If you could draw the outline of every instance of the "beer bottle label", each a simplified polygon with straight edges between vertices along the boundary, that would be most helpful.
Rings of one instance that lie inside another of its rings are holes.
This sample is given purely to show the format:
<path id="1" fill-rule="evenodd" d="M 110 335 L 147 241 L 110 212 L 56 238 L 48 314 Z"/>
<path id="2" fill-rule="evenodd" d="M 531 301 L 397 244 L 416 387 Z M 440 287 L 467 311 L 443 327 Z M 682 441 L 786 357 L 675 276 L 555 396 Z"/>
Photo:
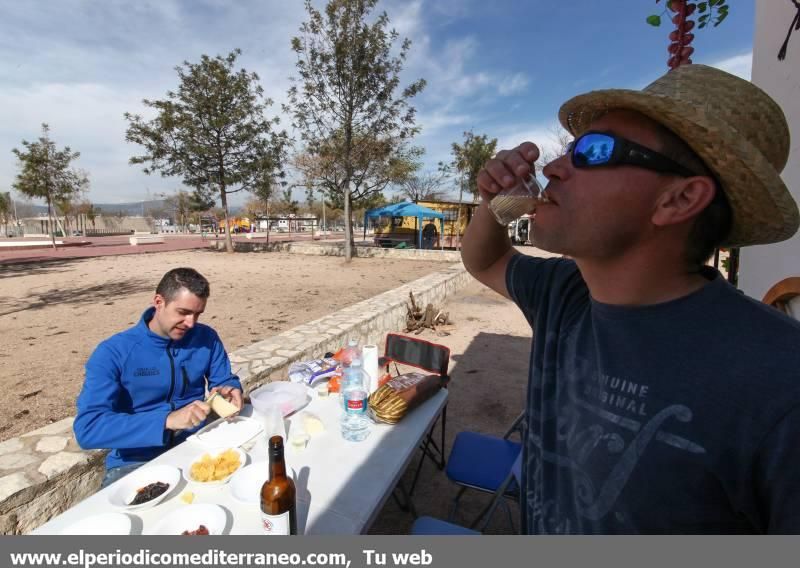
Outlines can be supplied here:
<path id="1" fill-rule="evenodd" d="M 269 515 L 262 512 L 261 517 L 263 530 L 265 535 L 290 535 L 290 512 L 288 511 L 278 515 Z"/>

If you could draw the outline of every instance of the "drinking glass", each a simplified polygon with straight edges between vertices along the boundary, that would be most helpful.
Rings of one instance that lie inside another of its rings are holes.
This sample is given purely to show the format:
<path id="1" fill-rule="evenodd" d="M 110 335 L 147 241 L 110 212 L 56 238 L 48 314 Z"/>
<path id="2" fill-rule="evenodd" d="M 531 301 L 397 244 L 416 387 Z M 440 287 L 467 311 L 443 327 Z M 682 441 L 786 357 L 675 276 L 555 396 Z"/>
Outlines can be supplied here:
<path id="1" fill-rule="evenodd" d="M 533 171 L 525 178 L 519 178 L 517 184 L 511 188 L 501 190 L 489 203 L 489 208 L 500 225 L 504 226 L 535 209 L 536 205 L 547 200 L 544 190 Z"/>

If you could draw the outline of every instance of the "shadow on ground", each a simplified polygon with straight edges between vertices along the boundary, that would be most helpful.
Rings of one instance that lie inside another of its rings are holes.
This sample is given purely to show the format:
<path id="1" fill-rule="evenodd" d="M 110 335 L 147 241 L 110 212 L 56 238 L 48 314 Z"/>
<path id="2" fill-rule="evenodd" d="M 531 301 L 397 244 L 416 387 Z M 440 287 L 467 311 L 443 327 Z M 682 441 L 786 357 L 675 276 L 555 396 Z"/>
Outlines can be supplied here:
<path id="1" fill-rule="evenodd" d="M 0 279 L 50 274 L 58 272 L 91 259 L 83 257 L 63 259 L 43 259 L 39 260 L 21 259 L 11 259 L 0 262 Z"/>
<path id="2" fill-rule="evenodd" d="M 451 366 L 451 380 L 447 414 L 446 439 L 448 455 L 457 432 L 467 430 L 501 436 L 523 409 L 526 395 L 528 366 L 531 342 L 530 338 L 490 333 L 478 333 L 463 354 L 453 354 L 452 358 L 455 364 Z M 418 514 L 447 519 L 458 488 L 431 461 L 426 459 L 413 498 Z M 382 509 L 371 529 L 369 534 L 408 534 L 413 521 L 411 514 L 400 509 L 396 501 L 390 499 Z M 491 496 L 474 491 L 467 491 L 462 498 L 455 521 L 461 524 L 468 524 L 490 500 Z M 509 515 L 502 506 L 495 512 L 486 534 L 511 534 L 519 528 L 519 507 L 511 502 L 514 530 L 510 524 Z M 410 487 L 421 453 L 417 451 L 402 479 L 404 487 Z M 435 439 L 439 440 L 441 424 L 436 424 Z"/>
<path id="3" fill-rule="evenodd" d="M 87 287 L 80 286 L 74 288 L 54 289 L 39 293 L 32 293 L 23 298 L 0 297 L 0 316 L 10 315 L 25 311 L 41 309 L 51 304 L 76 305 L 108 302 L 112 303 L 116 299 L 132 294 L 152 290 L 152 283 L 150 279 L 135 278 L 122 280 L 114 280 L 98 285 Z"/>

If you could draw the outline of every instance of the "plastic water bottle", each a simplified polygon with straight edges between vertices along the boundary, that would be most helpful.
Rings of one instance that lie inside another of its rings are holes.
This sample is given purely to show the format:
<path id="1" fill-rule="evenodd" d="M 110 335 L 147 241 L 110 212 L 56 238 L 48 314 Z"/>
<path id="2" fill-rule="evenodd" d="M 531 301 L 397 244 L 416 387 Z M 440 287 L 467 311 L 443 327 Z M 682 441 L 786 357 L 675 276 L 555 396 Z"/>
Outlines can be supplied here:
<path id="1" fill-rule="evenodd" d="M 340 425 L 343 438 L 349 441 L 362 441 L 370 434 L 370 423 L 367 415 L 368 391 L 364 384 L 364 375 L 360 359 L 353 359 L 349 367 L 345 368 L 342 380 L 341 395 L 343 403 L 343 411 Z"/>
<path id="2" fill-rule="evenodd" d="M 359 347 L 357 339 L 350 339 L 342 354 L 341 358 L 343 366 L 347 367 L 351 365 L 353 361 L 357 359 L 361 360 L 361 351 Z"/>

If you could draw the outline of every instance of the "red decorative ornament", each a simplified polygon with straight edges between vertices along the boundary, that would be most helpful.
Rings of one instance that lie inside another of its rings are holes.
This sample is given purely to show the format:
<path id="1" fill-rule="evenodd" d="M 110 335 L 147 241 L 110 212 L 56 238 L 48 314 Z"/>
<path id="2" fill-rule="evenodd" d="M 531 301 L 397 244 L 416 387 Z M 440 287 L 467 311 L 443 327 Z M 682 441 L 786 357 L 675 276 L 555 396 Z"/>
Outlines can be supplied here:
<path id="1" fill-rule="evenodd" d="M 668 47 L 669 56 L 667 64 L 670 69 L 674 69 L 681 65 L 692 63 L 691 56 L 694 52 L 694 48 L 689 46 L 694 38 L 694 34 L 688 33 L 695 27 L 695 22 L 689 18 L 695 11 L 697 7 L 694 3 L 687 4 L 685 0 L 673 0 L 668 7 L 677 14 L 671 19 L 677 28 L 668 35 L 671 42 Z"/>

